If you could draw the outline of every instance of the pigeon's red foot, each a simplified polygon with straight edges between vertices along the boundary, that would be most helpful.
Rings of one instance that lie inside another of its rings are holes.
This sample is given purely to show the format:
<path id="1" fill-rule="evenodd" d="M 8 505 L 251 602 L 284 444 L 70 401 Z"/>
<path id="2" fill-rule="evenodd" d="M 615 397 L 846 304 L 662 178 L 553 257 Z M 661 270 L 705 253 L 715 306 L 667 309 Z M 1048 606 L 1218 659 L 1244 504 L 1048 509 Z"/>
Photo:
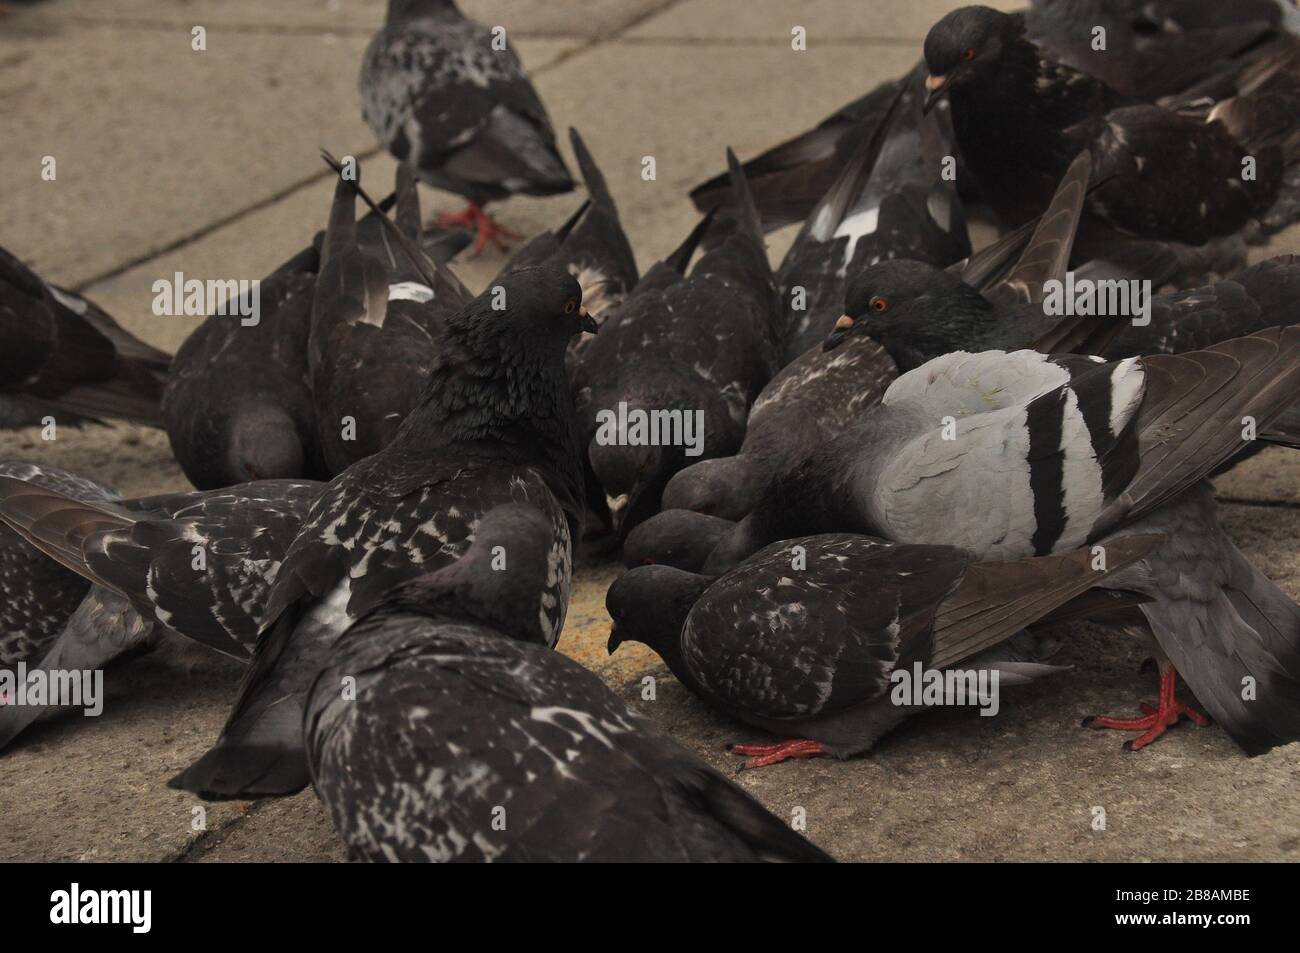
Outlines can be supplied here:
<path id="1" fill-rule="evenodd" d="M 1139 705 L 1145 717 L 1130 719 L 1120 719 L 1101 716 L 1091 716 L 1082 721 L 1083 726 L 1095 729 L 1110 729 L 1142 732 L 1139 736 L 1124 743 L 1124 749 L 1132 751 L 1140 750 L 1164 734 L 1166 730 L 1183 718 L 1187 718 L 1203 728 L 1211 723 L 1208 717 L 1176 699 L 1177 672 L 1171 667 L 1161 673 L 1159 701 L 1156 707 L 1143 703 Z"/>
<path id="2" fill-rule="evenodd" d="M 815 757 L 830 754 L 817 741 L 798 739 L 767 745 L 755 745 L 735 744 L 729 745 L 727 750 L 731 753 L 750 757 L 741 766 L 741 770 L 754 769 L 780 763 L 791 758 L 802 758 Z"/>
<path id="3" fill-rule="evenodd" d="M 460 227 L 471 228 L 477 231 L 477 240 L 470 257 L 477 257 L 489 243 L 495 244 L 499 249 L 506 250 L 508 246 L 507 239 L 518 239 L 520 235 L 495 222 L 477 203 L 470 203 L 465 210 L 457 213 L 440 213 L 435 220 L 438 227 Z"/>

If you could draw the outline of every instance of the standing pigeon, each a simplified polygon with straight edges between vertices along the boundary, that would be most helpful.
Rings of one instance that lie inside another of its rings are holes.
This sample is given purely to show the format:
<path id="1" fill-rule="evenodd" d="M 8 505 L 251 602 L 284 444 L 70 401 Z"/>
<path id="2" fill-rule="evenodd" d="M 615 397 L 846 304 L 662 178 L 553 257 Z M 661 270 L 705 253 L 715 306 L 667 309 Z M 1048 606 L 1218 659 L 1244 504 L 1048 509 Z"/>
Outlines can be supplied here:
<path id="1" fill-rule="evenodd" d="M 504 28 L 490 28 L 464 17 L 452 0 L 389 0 L 386 22 L 365 51 L 359 81 L 363 116 L 383 146 L 429 185 L 465 196 L 470 205 L 462 214 L 439 216 L 439 225 L 465 224 L 477 229 L 476 255 L 491 241 L 504 247 L 503 238 L 513 236 L 483 213 L 483 204 L 519 193 L 542 196 L 569 192 L 575 186 L 558 152 L 551 122 L 516 53 L 507 44 Z"/>
<path id="2" fill-rule="evenodd" d="M 330 643 L 396 584 L 453 562 L 470 546 L 481 514 L 505 502 L 524 502 L 539 509 L 554 528 L 546 604 L 546 636 L 554 643 L 562 627 L 570 582 L 571 542 L 580 529 L 584 488 L 579 438 L 563 362 L 568 338 L 596 326 L 582 308 L 579 284 L 563 267 L 541 266 L 515 271 L 450 317 L 419 402 L 384 449 L 346 469 L 319 494 L 282 564 L 269 599 L 254 664 L 218 743 L 199 761 L 169 783 L 214 799 L 295 793 L 308 782 L 302 735 L 303 697 Z"/>
<path id="3" fill-rule="evenodd" d="M 220 490 L 170 494 L 125 501 L 93 492 L 94 483 L 61 471 L 10 464 L 0 482 L 0 513 L 6 540 L 12 533 L 40 551 L 38 557 L 80 583 L 71 587 L 42 567 L 33 566 L 22 583 L 12 572 L 4 580 L 6 587 L 23 589 L 43 606 L 49 635 L 26 656 L 29 672 L 97 669 L 127 654 L 149 647 L 165 630 L 178 633 L 240 660 L 249 659 L 278 567 L 322 484 L 290 481 L 260 481 Z M 42 706 L 0 708 L 0 750 L 43 713 Z"/>
<path id="4" fill-rule="evenodd" d="M 758 507 L 716 548 L 705 567 L 709 573 L 726 570 L 768 542 L 811 532 L 853 531 L 910 543 L 944 543 L 962 547 L 982 558 L 1014 559 L 1060 552 L 1132 532 L 1163 530 L 1151 520 L 1248 446 L 1252 429 L 1264 431 L 1293 401 L 1300 382 L 1300 326 L 1275 328 L 1182 355 L 1157 355 L 1106 363 L 1099 358 L 1002 351 L 948 354 L 897 378 L 875 412 L 772 485 Z M 1259 609 L 1278 634 L 1262 631 L 1237 612 L 1231 630 L 1218 635 L 1261 685 L 1300 679 L 1300 632 L 1265 606 Z M 1211 610 L 1197 585 L 1224 572 L 1222 545 L 1187 551 L 1181 544 L 1153 554 L 1157 602 L 1179 602 L 1187 613 Z M 1270 704 L 1239 711 L 1225 726 L 1247 752 L 1258 753 L 1261 739 L 1287 733 L 1294 717 L 1279 718 L 1273 705 L 1294 705 L 1295 691 L 1275 696 Z M 1179 616 L 1161 604 L 1147 618 L 1165 656 L 1218 651 L 1195 635 L 1154 621 Z M 1184 677 L 1205 677 L 1190 687 L 1203 702 L 1230 689 L 1209 679 L 1234 676 L 1233 670 L 1204 661 Z M 1162 691 L 1157 719 L 1170 719 L 1177 703 L 1171 688 Z M 1179 563 L 1183 559 L 1207 560 L 1196 572 Z M 1161 677 L 1172 687 L 1173 666 L 1165 665 Z M 1214 538 L 1214 526 L 1202 526 L 1200 536 Z"/>
<path id="5" fill-rule="evenodd" d="M 44 281 L 9 252 L 0 247 L 0 345 L 4 355 L 0 362 L 0 427 L 40 426 L 46 416 L 70 426 L 107 417 L 155 427 L 161 426 L 159 400 L 171 357 L 129 334 L 93 302 Z"/>
<path id="6" fill-rule="evenodd" d="M 1233 128 L 1213 111 L 1206 122 L 1131 100 L 1101 82 L 1043 55 L 1024 35 L 1024 18 L 973 5 L 949 13 L 930 30 L 925 43 L 930 104 L 943 95 L 949 97 L 957 143 L 983 197 L 1009 226 L 1020 224 L 1042 210 L 1067 164 L 1084 148 L 1092 151 L 1094 181 L 1105 182 L 1088 196 L 1090 214 L 1116 231 L 1147 238 L 1196 244 L 1237 232 L 1272 205 L 1278 193 L 1284 161 L 1297 159 L 1297 144 L 1271 130 Z"/>
<path id="7" fill-rule="evenodd" d="M 614 526 L 620 536 L 659 509 L 660 497 L 667 480 L 688 462 L 686 425 L 703 421 L 692 452 L 705 458 L 734 453 L 740 446 L 750 405 L 776 369 L 779 305 L 754 205 L 743 198 L 742 213 L 721 222 L 706 217 L 678 251 L 647 273 L 632 294 L 606 321 L 602 334 L 585 348 L 574 377 L 579 419 L 587 434 L 590 464 L 605 493 Z M 681 273 L 704 229 L 711 229 L 717 240 L 685 277 Z M 676 417 L 680 424 L 671 433 L 636 432 L 634 414 L 651 424 Z M 734 155 L 728 154 L 739 195 L 748 195 Z M 603 415 L 618 426 L 601 426 Z"/>
<path id="8" fill-rule="evenodd" d="M 661 565 L 633 569 L 610 587 L 606 603 L 614 623 L 608 644 L 611 653 L 625 640 L 650 645 L 687 689 L 735 718 L 793 740 L 770 746 L 733 746 L 731 751 L 756 755 L 745 767 L 761 767 L 790 758 L 827 754 L 846 758 L 863 752 L 917 708 L 898 701 L 891 689 L 896 671 L 909 675 L 918 663 L 924 670 L 995 671 L 1010 685 L 1045 672 L 1044 667 L 1019 663 L 997 655 L 1000 644 L 1105 579 L 1089 550 L 1003 562 L 978 562 L 962 548 L 938 545 L 898 545 L 867 536 L 828 534 L 775 542 L 717 580 Z M 1163 540 L 1159 535 L 1128 538 L 1107 551 L 1109 572 L 1128 566 Z"/>
<path id="9" fill-rule="evenodd" d="M 551 649 L 544 622 L 554 540 L 552 524 L 531 506 L 513 504 L 495 507 L 480 520 L 473 544 L 459 561 L 395 587 L 335 642 L 307 697 L 304 726 L 312 781 L 354 859 L 376 861 L 679 861 L 830 860 L 736 786 L 648 725 L 591 673 Z"/>
<path id="10" fill-rule="evenodd" d="M 339 175 L 321 254 L 320 276 L 315 284 L 307 351 L 319 443 L 329 473 L 336 474 L 387 445 L 417 401 L 441 345 L 440 338 L 447 317 L 462 308 L 472 296 L 449 271 L 413 247 L 419 236 L 419 203 L 415 180 L 406 166 L 398 166 L 396 193 L 397 230 L 379 231 L 379 241 L 367 241 L 354 215 L 361 168 Z M 399 231 L 413 244 L 401 248 L 390 235 Z M 389 224 L 376 218 L 374 225 Z"/>

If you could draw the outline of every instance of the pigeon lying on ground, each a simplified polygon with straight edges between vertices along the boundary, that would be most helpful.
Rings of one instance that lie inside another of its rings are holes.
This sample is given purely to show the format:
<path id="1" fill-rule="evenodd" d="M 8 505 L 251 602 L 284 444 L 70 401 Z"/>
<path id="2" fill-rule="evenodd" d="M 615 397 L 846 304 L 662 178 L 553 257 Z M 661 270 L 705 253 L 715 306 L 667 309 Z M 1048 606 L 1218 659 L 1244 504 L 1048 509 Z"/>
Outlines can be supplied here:
<path id="1" fill-rule="evenodd" d="M 663 493 L 664 510 L 687 509 L 736 521 L 746 516 L 772 478 L 791 469 L 823 443 L 857 422 L 866 410 L 876 405 L 897 374 L 896 362 L 869 337 L 854 336 L 850 350 L 824 348 L 819 341 L 775 376 L 753 403 L 741 449 L 735 456 L 704 460 L 674 474 Z M 1088 161 L 1085 154 L 1072 164 L 1043 218 L 1020 236 L 1011 236 L 943 272 L 926 265 L 902 260 L 872 264 L 864 274 L 921 272 L 933 286 L 954 285 L 983 300 L 959 275 L 981 282 L 991 299 L 1026 307 L 1042 298 L 1045 281 L 1063 279 L 1087 183 Z M 1036 322 L 1008 323 L 1005 334 L 1021 347 L 1051 334 L 1058 325 L 1034 308 Z M 834 311 L 852 313 L 854 297 L 841 291 Z M 1092 328 L 1081 322 L 1061 332 L 1088 337 Z M 822 336 L 846 323 L 844 317 L 826 324 Z M 894 223 L 901 242 L 907 227 L 902 219 Z M 850 289 L 855 289 L 864 278 L 851 272 Z M 843 330 L 834 330 L 832 340 L 839 343 Z M 888 247 L 889 239 L 883 239 L 876 247 Z"/>
<path id="2" fill-rule="evenodd" d="M 962 547 L 981 558 L 1014 559 L 1053 553 L 1135 532 L 1160 531 L 1159 513 L 1236 455 L 1290 405 L 1300 384 L 1300 325 L 1262 332 L 1182 355 L 1153 355 L 1106 364 L 1100 358 L 999 351 L 948 354 L 901 376 L 861 424 L 818 450 L 795 470 L 773 483 L 756 509 L 712 553 L 704 571 L 719 574 L 770 541 L 817 532 L 861 532 L 909 543 L 943 543 Z M 1271 688 L 1270 703 L 1230 714 L 1223 725 L 1246 751 L 1257 754 L 1262 739 L 1288 733 L 1295 716 L 1279 717 L 1300 695 L 1284 687 L 1300 677 L 1300 630 L 1273 614 L 1266 621 L 1281 634 L 1261 630 L 1238 614 L 1224 613 L 1234 625 L 1219 636 L 1258 682 Z M 1162 549 L 1151 557 L 1159 585 L 1153 610 L 1142 609 L 1165 656 L 1216 651 L 1183 628 L 1176 633 L 1160 621 L 1177 612 L 1168 605 L 1177 599 L 1183 611 L 1213 611 L 1218 597 L 1206 602 L 1198 583 L 1227 573 L 1226 550 L 1217 544 L 1204 550 Z M 1230 677 L 1230 669 L 1205 658 L 1189 675 L 1203 680 L 1189 685 L 1206 706 L 1230 688 L 1203 679 Z M 1161 678 L 1168 682 L 1152 724 L 1174 711 L 1173 668 L 1164 663 Z M 1193 572 L 1178 561 L 1204 559 L 1207 565 Z M 1201 526 L 1200 537 L 1221 539 L 1214 526 Z"/>
<path id="3" fill-rule="evenodd" d="M 418 399 L 441 345 L 442 329 L 449 315 L 461 309 L 473 296 L 453 274 L 417 249 L 420 215 L 416 182 L 405 165 L 398 168 L 396 190 L 397 231 L 382 229 L 378 241 L 365 242 L 354 215 L 361 167 L 340 170 L 321 254 L 320 274 L 315 286 L 307 351 L 319 444 L 329 473 L 336 474 L 387 446 Z M 391 236 L 400 232 L 413 244 L 403 248 Z"/>
<path id="4" fill-rule="evenodd" d="M 965 7 L 949 13 L 930 30 L 925 43 L 930 104 L 943 95 L 949 98 L 957 144 L 983 198 L 1008 225 L 1018 225 L 1042 210 L 1068 162 L 1084 148 L 1092 151 L 1094 181 L 1105 183 L 1088 195 L 1088 213 L 1119 232 L 1157 240 L 1198 244 L 1239 231 L 1273 204 L 1281 182 L 1283 165 L 1300 157 L 1300 144 L 1269 126 L 1259 127 L 1249 117 L 1253 108 L 1233 101 L 1219 104 L 1205 121 L 1132 100 L 1083 73 L 1048 58 L 1025 37 L 1023 18 L 982 7 Z M 1300 98 L 1293 88 L 1277 95 Z"/>
<path id="5" fill-rule="evenodd" d="M 917 662 L 926 670 L 998 671 L 999 685 L 1031 680 L 1051 667 L 999 659 L 996 649 L 1010 637 L 1106 579 L 1089 550 L 1002 562 L 978 562 L 963 549 L 939 545 L 898 545 L 868 536 L 832 534 L 795 538 L 770 545 L 717 580 L 666 566 L 638 567 L 614 582 L 607 595 L 607 607 L 614 622 L 608 646 L 611 653 L 625 640 L 650 645 L 687 689 L 737 719 L 793 740 L 770 746 L 733 746 L 731 751 L 756 755 L 745 767 L 761 767 L 790 758 L 827 754 L 846 758 L 863 752 L 919 707 L 897 702 L 891 678 L 896 671 L 910 675 Z M 1107 548 L 1107 567 L 1113 573 L 1151 550 L 1163 537 L 1131 537 Z"/>
<path id="6" fill-rule="evenodd" d="M 0 247 L 0 343 L 4 356 L 0 364 L 0 427 L 42 426 L 47 416 L 68 427 L 110 418 L 155 427 L 161 426 L 159 401 L 171 356 L 133 337 L 90 300 L 45 282 L 10 253 Z"/>
<path id="7" fill-rule="evenodd" d="M 668 480 L 690 460 L 732 454 L 740 447 L 751 403 L 776 370 L 779 304 L 761 230 L 751 203 L 742 213 L 722 223 L 706 217 L 676 253 L 647 273 L 627 300 L 606 320 L 601 335 L 585 347 L 573 379 L 579 420 L 587 435 L 589 462 L 606 496 L 615 531 L 620 536 L 659 509 L 661 493 Z M 704 229 L 710 229 L 716 241 L 684 278 L 681 273 Z M 671 433 L 653 432 L 655 420 L 673 420 L 658 414 L 670 414 L 678 419 Z M 728 154 L 740 193 L 747 194 L 734 155 Z M 686 427 L 703 422 L 690 449 Z M 647 424 L 638 436 L 635 417 L 643 417 Z"/>
<path id="8" fill-rule="evenodd" d="M 303 699 L 328 647 L 349 624 L 372 608 L 393 585 L 453 562 L 468 549 L 481 514 L 499 504 L 519 501 L 537 507 L 552 524 L 556 543 L 550 555 L 545 630 L 551 643 L 559 637 L 568 597 L 571 567 L 570 540 L 579 534 L 584 493 L 580 445 L 563 361 L 568 338 L 596 326 L 581 306 L 580 286 L 562 267 L 540 265 L 508 275 L 449 318 L 420 401 L 384 449 L 344 470 L 318 496 L 279 569 L 267 606 L 254 664 L 220 738 L 208 754 L 169 783 L 211 799 L 292 794 L 308 783 L 302 733 Z"/>
<path id="9" fill-rule="evenodd" d="M 239 317 L 227 314 L 211 314 L 187 339 L 172 362 L 162 401 L 162 412 L 174 454 L 189 480 L 200 489 L 215 489 L 259 479 L 327 479 L 331 474 L 317 438 L 317 401 L 313 398 L 308 363 L 308 340 L 324 235 L 321 231 L 308 246 L 261 281 L 259 289 L 259 317 L 256 325 L 245 325 Z M 420 247 L 436 262 L 446 262 L 470 242 L 464 232 L 430 229 L 420 235 Z M 373 255 L 384 256 L 392 242 L 372 211 L 356 227 L 356 246 Z M 378 205 L 383 212 L 392 207 L 397 196 L 391 195 Z"/>
<path id="10" fill-rule="evenodd" d="M 359 79 L 363 116 L 382 144 L 429 185 L 460 194 L 470 201 L 465 213 L 439 216 L 439 225 L 463 224 L 477 228 L 476 255 L 491 241 L 501 245 L 513 234 L 495 224 L 481 209 L 485 203 L 519 193 L 542 196 L 569 192 L 575 186 L 557 150 L 551 122 L 503 28 L 490 28 L 463 17 L 453 0 L 389 0 L 386 22 L 366 49 Z"/>
<path id="11" fill-rule="evenodd" d="M 889 112 L 863 142 L 830 189 L 810 213 L 802 229 L 777 270 L 777 283 L 786 315 L 783 343 L 784 361 L 788 363 L 822 341 L 841 312 L 845 277 L 883 259 L 908 258 L 946 266 L 971 254 L 964 213 L 954 187 L 937 175 L 950 148 L 944 145 L 935 116 L 921 114 L 923 71 L 919 68 L 906 80 Z"/>
<path id="12" fill-rule="evenodd" d="M 335 642 L 307 698 L 304 728 L 313 783 L 354 859 L 378 861 L 677 861 L 830 860 L 747 794 L 644 722 L 594 675 L 550 648 L 546 626 L 553 525 L 533 507 L 515 504 L 494 508 L 480 520 L 473 545 L 458 562 L 398 585 Z"/>
<path id="13" fill-rule="evenodd" d="M 0 481 L 0 516 L 7 528 L 44 554 L 38 557 L 71 573 L 81 586 L 50 585 L 47 572 L 32 573 L 26 584 L 58 627 L 27 658 L 29 671 L 92 670 L 153 645 L 164 630 L 177 632 L 234 658 L 249 659 L 278 567 L 322 483 L 264 480 L 220 490 L 169 494 L 124 501 L 87 492 L 88 481 L 63 472 L 9 465 Z M 47 709 L 42 706 L 0 707 L 0 750 Z"/>

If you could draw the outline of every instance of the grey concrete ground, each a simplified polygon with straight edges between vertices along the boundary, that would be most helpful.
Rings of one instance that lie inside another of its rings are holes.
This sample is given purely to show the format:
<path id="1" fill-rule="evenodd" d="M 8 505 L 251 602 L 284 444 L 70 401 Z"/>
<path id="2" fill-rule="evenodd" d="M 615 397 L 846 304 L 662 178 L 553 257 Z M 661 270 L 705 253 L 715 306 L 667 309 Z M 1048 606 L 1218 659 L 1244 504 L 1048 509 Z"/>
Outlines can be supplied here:
<path id="1" fill-rule="evenodd" d="M 55 281 L 83 289 L 135 333 L 164 348 L 179 346 L 196 320 L 152 316 L 150 283 L 177 270 L 199 277 L 261 277 L 323 226 L 330 186 L 316 149 L 369 156 L 374 144 L 360 117 L 354 78 L 360 53 L 382 14 L 383 0 L 57 0 L 11 9 L 0 2 L 0 166 L 7 170 L 0 242 Z M 790 763 L 739 777 L 741 782 L 783 817 L 803 807 L 811 837 L 842 859 L 1300 860 L 1300 745 L 1246 760 L 1219 729 L 1182 726 L 1138 755 L 1120 751 L 1121 735 L 1078 728 L 1084 714 L 1129 712 L 1155 692 L 1137 649 L 1115 634 L 1082 625 L 1063 631 L 1061 658 L 1074 668 L 1053 682 L 1008 695 L 996 719 L 956 711 L 915 720 L 866 759 Z M 467 13 L 508 28 L 558 126 L 577 125 L 606 171 L 643 268 L 676 245 L 695 220 L 685 190 L 721 167 L 726 144 L 749 156 L 913 63 L 928 25 L 953 4 L 940 0 L 461 0 Z M 170 645 L 109 672 L 107 712 L 97 720 L 67 715 L 38 727 L 0 760 L 0 860 L 338 860 L 343 855 L 311 793 L 287 801 L 208 806 L 199 831 L 194 800 L 163 785 L 215 738 L 241 675 L 237 666 L 185 645 Z M 726 770 L 735 765 L 722 745 L 754 735 L 690 699 L 652 657 L 629 647 L 606 659 L 603 592 L 617 570 L 600 566 L 583 570 L 562 646 L 633 698 L 645 674 L 658 677 L 657 700 L 640 705 L 698 754 Z M 1293 597 L 1300 597 L 1300 461 L 1273 450 L 1219 481 L 1226 523 L 1241 547 Z M 0 456 L 45 460 L 114 482 L 127 495 L 186 487 L 162 434 L 123 426 L 63 432 L 50 444 L 33 431 L 0 436 Z M 562 221 L 580 198 L 516 199 L 498 210 L 505 224 L 527 234 Z M 502 263 L 499 253 L 457 266 L 469 284 L 481 287 Z M 365 161 L 366 182 L 390 182 L 391 161 Z M 1300 250 L 1294 229 L 1254 256 Z M 790 50 L 793 25 L 808 28 L 808 51 Z M 640 180 L 643 155 L 657 157 L 658 181 Z M 207 51 L 189 48 L 194 25 L 207 28 Z M 41 181 L 41 160 L 56 157 L 57 181 Z M 451 208 L 451 197 L 425 192 L 431 206 Z M 1093 830 L 1094 808 L 1105 808 L 1106 830 Z M 771 242 L 774 259 L 789 240 L 788 231 Z"/>

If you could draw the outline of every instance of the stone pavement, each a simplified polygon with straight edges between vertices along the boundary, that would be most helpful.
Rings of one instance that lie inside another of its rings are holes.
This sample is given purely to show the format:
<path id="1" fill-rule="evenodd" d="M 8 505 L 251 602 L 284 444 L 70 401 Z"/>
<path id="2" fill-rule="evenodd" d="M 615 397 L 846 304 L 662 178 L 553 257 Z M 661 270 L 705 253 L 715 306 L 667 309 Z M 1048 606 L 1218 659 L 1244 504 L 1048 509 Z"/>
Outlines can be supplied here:
<path id="1" fill-rule="evenodd" d="M 355 81 L 361 51 L 382 17 L 383 0 L 59 0 L 11 8 L 0 1 L 0 163 L 8 175 L 0 242 L 51 279 L 83 291 L 150 343 L 174 350 L 198 321 L 153 316 L 151 282 L 180 270 L 191 276 L 260 278 L 323 227 L 332 184 L 316 150 L 360 155 L 367 183 L 391 182 L 392 167 L 360 120 Z M 1154 680 L 1138 673 L 1141 653 L 1117 634 L 1081 625 L 1063 631 L 1064 677 L 1007 696 L 998 719 L 951 711 L 912 721 L 866 759 L 789 763 L 739 778 L 779 815 L 804 807 L 810 836 L 841 859 L 935 859 L 1300 860 L 1300 744 L 1246 760 L 1219 729 L 1180 728 L 1138 755 L 1120 751 L 1121 735 L 1080 729 L 1084 714 L 1122 713 L 1154 695 Z M 578 126 L 606 173 L 643 268 L 674 247 L 696 219 L 684 193 L 720 167 L 727 144 L 744 157 L 793 133 L 916 60 L 927 27 L 954 3 L 921 0 L 461 0 L 467 14 L 507 27 L 558 127 Z M 195 800 L 163 784 L 214 740 L 239 682 L 239 667 L 186 645 L 171 644 L 109 673 L 106 713 L 97 720 L 68 715 L 35 728 L 0 760 L 0 860 L 341 860 L 329 823 L 310 792 L 282 802 L 208 805 L 205 832 L 193 830 Z M 727 770 L 726 741 L 755 736 L 690 699 L 652 657 L 629 647 L 606 659 L 603 591 L 618 570 L 607 564 L 583 569 L 561 647 L 635 698 L 643 675 L 658 677 L 658 699 L 640 706 L 701 756 Z M 1294 455 L 1272 450 L 1219 481 L 1226 523 L 1241 547 L 1293 597 L 1300 597 L 1300 465 Z M 162 434 L 132 427 L 93 428 L 45 444 L 34 431 L 0 435 L 0 457 L 37 459 L 92 474 L 136 495 L 186 487 Z M 576 195 L 547 200 L 515 199 L 497 210 L 505 224 L 527 235 L 561 222 L 581 199 Z M 483 286 L 503 261 L 492 251 L 455 268 L 472 287 Z M 1295 229 L 1253 256 L 1300 251 Z M 656 156 L 658 181 L 641 181 L 640 159 Z M 790 30 L 807 27 L 808 51 L 791 51 Z M 426 209 L 455 207 L 453 198 L 425 191 Z M 206 27 L 207 51 L 191 51 L 190 30 Z M 45 155 L 57 157 L 57 181 L 40 180 Z M 792 236 L 789 229 L 770 242 L 775 261 Z M 1106 808 L 1107 830 L 1092 830 L 1093 808 Z"/>

